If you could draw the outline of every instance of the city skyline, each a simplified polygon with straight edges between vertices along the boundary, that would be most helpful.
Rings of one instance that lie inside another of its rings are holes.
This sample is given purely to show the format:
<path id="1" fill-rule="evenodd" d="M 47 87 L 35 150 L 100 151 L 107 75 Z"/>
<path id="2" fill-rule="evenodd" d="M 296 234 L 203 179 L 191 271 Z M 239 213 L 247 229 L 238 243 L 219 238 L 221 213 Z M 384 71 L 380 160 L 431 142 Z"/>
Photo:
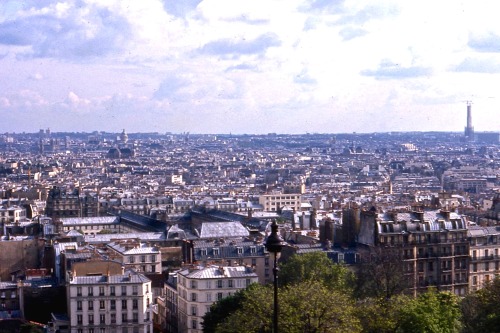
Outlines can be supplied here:
<path id="1" fill-rule="evenodd" d="M 169 1 L 90 1 L 62 2 L 34 1 L 7 1 L 0 5 L 0 132 L 35 132 L 49 127 L 53 132 L 90 132 L 95 130 L 141 132 L 264 134 L 269 133 L 362 133 L 404 131 L 445 131 L 462 132 L 466 121 L 466 101 L 472 101 L 472 123 L 476 132 L 500 130 L 500 100 L 495 93 L 500 71 L 500 29 L 496 23 L 495 7 L 471 1 L 414 2 L 386 1 L 368 4 L 351 1 L 217 1 L 209 0 Z"/>

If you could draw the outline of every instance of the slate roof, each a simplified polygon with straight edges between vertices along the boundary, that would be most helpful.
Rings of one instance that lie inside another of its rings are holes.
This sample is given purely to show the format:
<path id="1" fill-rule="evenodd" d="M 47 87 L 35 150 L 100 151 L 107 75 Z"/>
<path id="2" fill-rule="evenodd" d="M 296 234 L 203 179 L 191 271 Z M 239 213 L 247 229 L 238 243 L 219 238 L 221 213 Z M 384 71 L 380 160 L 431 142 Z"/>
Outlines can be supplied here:
<path id="1" fill-rule="evenodd" d="M 179 272 L 179 274 L 187 278 L 196 279 L 213 279 L 232 278 L 253 277 L 257 277 L 257 275 L 251 268 L 244 266 L 225 266 L 221 267 L 217 266 L 210 266 L 206 267 L 199 267 L 193 270 L 186 269 Z"/>
<path id="2" fill-rule="evenodd" d="M 114 275 L 108 276 L 104 275 L 96 276 L 75 276 L 70 282 L 71 285 L 83 285 L 106 284 L 131 284 L 146 283 L 152 281 L 142 274 L 134 272 L 127 273 L 127 272 L 123 275 Z"/>
<path id="3" fill-rule="evenodd" d="M 249 231 L 239 222 L 203 222 L 199 231 L 199 237 L 203 239 L 218 238 L 245 237 L 249 236 Z"/>
<path id="4" fill-rule="evenodd" d="M 136 247 L 135 246 L 131 248 L 127 249 L 127 245 L 117 242 L 115 243 L 111 243 L 106 245 L 115 251 L 124 255 L 143 254 L 158 254 L 159 252 L 158 248 L 153 246 L 146 246 L 148 245 L 142 243 L 140 244 Z"/>
<path id="5" fill-rule="evenodd" d="M 112 224 L 118 224 L 119 222 L 119 218 L 115 216 L 103 216 L 99 217 L 84 217 L 66 218 L 62 218 L 60 219 L 63 225 L 63 226 L 84 225 L 88 225 L 93 224 L 91 225 Z"/>
<path id="6" fill-rule="evenodd" d="M 84 237 L 85 242 L 89 244 L 102 243 L 108 243 L 114 240 L 119 239 L 139 239 L 145 241 L 157 241 L 159 242 L 165 239 L 164 233 L 160 232 L 137 232 L 135 233 L 106 234 L 86 235 Z"/>
<path id="7" fill-rule="evenodd" d="M 255 243 L 252 241 L 246 241 L 239 239 L 235 239 L 231 240 L 227 240 L 223 243 L 203 240 L 193 242 L 193 252 L 194 260 L 200 261 L 213 259 L 226 258 L 262 257 L 265 253 L 265 247 L 263 243 Z"/>

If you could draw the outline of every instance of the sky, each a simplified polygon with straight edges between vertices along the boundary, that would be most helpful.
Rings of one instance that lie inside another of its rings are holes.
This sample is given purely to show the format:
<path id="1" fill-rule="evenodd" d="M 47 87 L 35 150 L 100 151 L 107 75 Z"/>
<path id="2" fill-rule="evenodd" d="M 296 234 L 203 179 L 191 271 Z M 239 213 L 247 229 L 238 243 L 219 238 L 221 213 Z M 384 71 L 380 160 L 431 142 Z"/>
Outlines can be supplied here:
<path id="1" fill-rule="evenodd" d="M 88 132 L 95 131 L 120 132 L 150 132 L 240 134 L 291 133 L 362 133 L 401 131 L 463 131 L 466 120 L 466 102 L 472 101 L 472 120 L 476 131 L 500 131 L 500 25 L 498 21 L 499 4 L 495 1 L 424 0 L 420 1 L 398 0 L 357 1 L 327 0 L 87 0 L 64 1 L 34 0 L 21 1 L 1 0 L 0 5 L 0 132 L 30 133 L 49 128 L 53 132 Z"/>

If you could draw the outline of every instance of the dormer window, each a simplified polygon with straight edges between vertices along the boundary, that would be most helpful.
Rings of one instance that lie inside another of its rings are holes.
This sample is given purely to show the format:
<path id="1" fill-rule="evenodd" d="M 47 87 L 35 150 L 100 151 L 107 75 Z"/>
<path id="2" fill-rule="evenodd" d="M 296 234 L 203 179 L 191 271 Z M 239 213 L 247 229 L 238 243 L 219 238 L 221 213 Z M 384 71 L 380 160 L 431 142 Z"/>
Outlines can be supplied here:
<path id="1" fill-rule="evenodd" d="M 238 247 L 237 249 L 237 253 L 240 255 L 243 254 L 243 248 L 242 247 Z"/>
<path id="2" fill-rule="evenodd" d="M 213 254 L 214 256 L 218 256 L 219 254 L 219 248 L 213 248 Z"/>

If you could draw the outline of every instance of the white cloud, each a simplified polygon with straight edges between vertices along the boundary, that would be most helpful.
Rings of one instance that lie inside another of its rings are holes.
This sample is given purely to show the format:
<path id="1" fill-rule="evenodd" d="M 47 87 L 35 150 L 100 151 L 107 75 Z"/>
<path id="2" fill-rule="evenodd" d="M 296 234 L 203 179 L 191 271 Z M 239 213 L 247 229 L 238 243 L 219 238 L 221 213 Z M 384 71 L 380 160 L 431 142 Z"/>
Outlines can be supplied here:
<path id="1" fill-rule="evenodd" d="M 9 117 L 12 123 L 21 123 L 20 113 L 58 119 L 64 130 L 107 130 L 104 126 L 147 131 L 153 125 L 157 131 L 226 132 L 279 132 L 411 130 L 416 122 L 422 126 L 416 130 L 436 129 L 435 120 L 443 130 L 462 130 L 462 120 L 442 122 L 461 106 L 457 101 L 475 98 L 480 106 L 481 94 L 494 95 L 500 72 L 500 60 L 497 46 L 500 34 L 495 10 L 468 0 L 458 3 L 450 0 L 410 2 L 387 0 L 377 2 L 306 0 L 192 0 L 186 1 L 80 0 L 77 6 L 71 1 L 32 1 L 8 1 L 0 10 L 0 78 L 2 85 L 0 117 Z M 475 122 L 493 130 L 494 122 L 483 121 L 488 117 L 479 113 Z M 487 108 L 494 111 L 496 99 L 490 99 Z M 135 121 L 138 114 L 143 121 Z"/>

